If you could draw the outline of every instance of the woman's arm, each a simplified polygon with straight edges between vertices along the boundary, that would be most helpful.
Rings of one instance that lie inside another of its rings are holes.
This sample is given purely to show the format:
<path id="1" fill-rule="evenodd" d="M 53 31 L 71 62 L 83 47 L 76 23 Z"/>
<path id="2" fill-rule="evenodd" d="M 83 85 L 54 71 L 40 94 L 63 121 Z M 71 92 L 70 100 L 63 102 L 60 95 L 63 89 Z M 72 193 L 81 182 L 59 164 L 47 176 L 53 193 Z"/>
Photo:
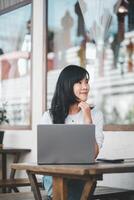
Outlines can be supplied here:
<path id="1" fill-rule="evenodd" d="M 95 134 L 96 138 L 95 153 L 95 159 L 98 156 L 100 148 L 102 147 L 103 142 L 104 138 L 103 131 L 103 117 L 101 112 L 95 109 L 93 109 L 93 117 L 91 114 L 91 110 L 89 104 L 85 102 L 81 102 L 77 105 L 82 109 L 83 112 L 85 125 L 86 124 L 93 124 L 91 123 L 95 124 Z"/>

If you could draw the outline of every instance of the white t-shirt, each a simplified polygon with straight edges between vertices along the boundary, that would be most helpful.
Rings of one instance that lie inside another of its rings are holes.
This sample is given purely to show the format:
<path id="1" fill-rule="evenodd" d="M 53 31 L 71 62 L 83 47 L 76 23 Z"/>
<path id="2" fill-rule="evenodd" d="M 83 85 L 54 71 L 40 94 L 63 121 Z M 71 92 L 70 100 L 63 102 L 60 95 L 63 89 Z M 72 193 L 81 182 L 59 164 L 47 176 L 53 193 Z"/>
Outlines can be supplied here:
<path id="1" fill-rule="evenodd" d="M 102 146 L 104 138 L 103 131 L 103 117 L 101 111 L 100 111 L 95 108 L 91 110 L 91 112 L 93 124 L 95 124 L 95 131 L 96 141 L 100 149 Z M 65 120 L 65 124 L 84 124 L 84 118 L 82 110 L 81 109 L 78 113 L 69 115 L 67 117 Z M 44 112 L 44 113 L 40 122 L 40 124 L 53 124 L 52 119 L 50 115 L 49 111 L 48 111 Z"/>

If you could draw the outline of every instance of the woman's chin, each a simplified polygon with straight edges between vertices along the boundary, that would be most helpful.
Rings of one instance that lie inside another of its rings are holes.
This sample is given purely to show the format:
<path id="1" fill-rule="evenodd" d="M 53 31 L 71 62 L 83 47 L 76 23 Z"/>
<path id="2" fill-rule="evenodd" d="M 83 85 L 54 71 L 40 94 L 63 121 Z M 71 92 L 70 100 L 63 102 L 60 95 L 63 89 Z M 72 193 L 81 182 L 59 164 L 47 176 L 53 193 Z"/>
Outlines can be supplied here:
<path id="1" fill-rule="evenodd" d="M 81 101 L 86 102 L 88 98 L 87 96 L 85 96 L 77 98 L 77 102 L 80 103 Z"/>
<path id="2" fill-rule="evenodd" d="M 84 97 L 79 100 L 85 102 L 87 101 L 87 100 L 86 96 L 84 99 Z"/>

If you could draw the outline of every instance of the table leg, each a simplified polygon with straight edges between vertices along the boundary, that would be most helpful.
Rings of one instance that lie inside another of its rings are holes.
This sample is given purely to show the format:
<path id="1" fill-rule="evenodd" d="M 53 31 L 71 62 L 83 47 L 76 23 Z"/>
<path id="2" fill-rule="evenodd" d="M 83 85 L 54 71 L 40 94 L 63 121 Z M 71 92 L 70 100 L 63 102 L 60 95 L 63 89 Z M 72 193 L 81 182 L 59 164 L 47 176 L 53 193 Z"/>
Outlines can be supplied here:
<path id="1" fill-rule="evenodd" d="M 81 199 L 79 200 L 90 200 L 95 189 L 96 185 L 96 179 L 91 179 L 87 181 L 85 182 L 87 183 L 85 183 L 81 197 Z"/>
<path id="2" fill-rule="evenodd" d="M 14 163 L 18 163 L 20 158 L 20 153 L 18 153 L 14 154 L 13 164 Z M 14 179 L 15 175 L 16 169 L 11 169 L 10 175 L 10 179 Z"/>
<path id="3" fill-rule="evenodd" d="M 53 200 L 67 200 L 67 182 L 65 178 L 61 177 L 53 177 Z"/>
<path id="4" fill-rule="evenodd" d="M 20 158 L 21 153 L 19 152 L 20 153 L 15 153 L 14 156 L 13 163 L 18 163 Z M 16 171 L 16 169 L 11 169 L 10 175 L 10 179 L 14 179 Z M 11 188 L 13 189 L 9 188 L 8 191 L 9 192 L 11 192 L 12 189 L 15 191 L 13 192 L 19 192 L 18 188 L 16 186 L 15 188 Z"/>
<path id="5" fill-rule="evenodd" d="M 3 153 L 2 156 L 2 180 L 6 180 L 7 178 L 7 157 L 5 153 Z M 2 192 L 5 193 L 6 193 L 6 188 L 2 188 Z"/>
<path id="6" fill-rule="evenodd" d="M 35 200 L 42 200 L 41 194 L 40 191 L 37 180 L 36 175 L 30 171 L 27 170 L 27 172 L 31 185 L 32 190 L 34 195 Z"/>

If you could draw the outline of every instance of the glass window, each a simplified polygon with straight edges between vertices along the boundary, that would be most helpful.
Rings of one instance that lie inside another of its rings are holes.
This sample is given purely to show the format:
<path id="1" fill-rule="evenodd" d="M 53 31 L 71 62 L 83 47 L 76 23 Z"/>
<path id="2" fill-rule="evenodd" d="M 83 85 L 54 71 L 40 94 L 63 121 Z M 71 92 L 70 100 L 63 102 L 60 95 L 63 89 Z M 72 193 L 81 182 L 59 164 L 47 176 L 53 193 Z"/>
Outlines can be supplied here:
<path id="1" fill-rule="evenodd" d="M 7 110 L 5 114 L 9 122 L 8 124 L 3 120 L 0 125 L 5 125 L 9 128 L 11 127 L 30 128 L 31 122 L 31 4 L 27 4 L 17 8 L 13 10 L 10 9 L 6 12 L 0 15 L 0 113 L 3 109 Z"/>
<path id="2" fill-rule="evenodd" d="M 47 58 L 47 108 L 49 108 L 52 96 L 54 91 L 57 78 L 62 68 L 69 64 L 73 64 L 80 65 L 88 70 L 91 78 L 90 82 L 91 86 L 91 90 L 89 98 L 89 102 L 100 108 L 102 111 L 104 116 L 105 130 L 108 127 L 113 127 L 113 129 L 120 130 L 126 127 L 130 130 L 134 129 L 134 50 L 134 0 L 125 1 L 111 0 L 106 1 L 104 0 L 100 1 L 96 0 L 92 1 L 76 0 L 63 0 L 56 1 L 52 0 L 48 0 L 47 5 Z"/>

